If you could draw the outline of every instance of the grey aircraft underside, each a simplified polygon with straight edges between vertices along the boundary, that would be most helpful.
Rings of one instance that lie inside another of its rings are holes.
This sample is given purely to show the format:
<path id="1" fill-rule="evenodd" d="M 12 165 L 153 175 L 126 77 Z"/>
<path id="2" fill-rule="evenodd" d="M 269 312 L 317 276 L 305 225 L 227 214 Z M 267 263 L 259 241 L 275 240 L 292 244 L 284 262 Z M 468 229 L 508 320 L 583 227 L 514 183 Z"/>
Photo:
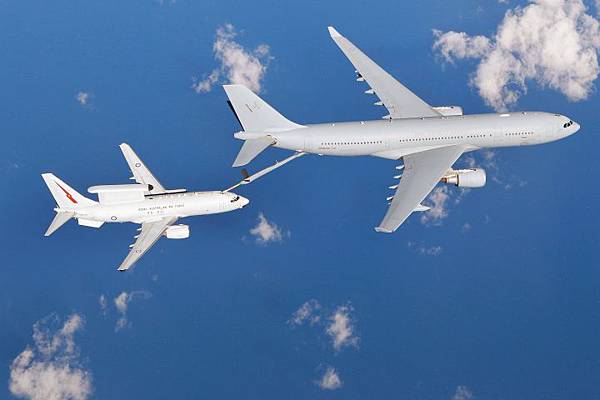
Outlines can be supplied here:
<path id="1" fill-rule="evenodd" d="M 462 108 L 457 106 L 431 107 L 381 68 L 333 28 L 329 27 L 331 37 L 355 67 L 358 81 L 365 82 L 370 86 L 364 93 L 377 95 L 380 100 L 374 103 L 385 107 L 389 113 L 382 120 L 301 125 L 287 119 L 243 85 L 224 85 L 230 104 L 243 129 L 233 136 L 245 141 L 234 163 L 234 167 L 245 165 L 270 146 L 306 153 L 339 156 L 372 156 L 403 161 L 396 176 L 399 182 L 391 187 L 394 191 L 388 211 L 375 231 L 389 233 L 394 232 L 413 212 L 428 210 L 421 203 L 439 182 L 464 187 L 483 187 L 486 181 L 485 170 L 478 168 L 453 170 L 452 166 L 463 153 L 484 148 L 533 145 L 556 141 L 577 132 L 579 125 L 563 115 L 543 112 L 518 112 L 463 115 Z"/>

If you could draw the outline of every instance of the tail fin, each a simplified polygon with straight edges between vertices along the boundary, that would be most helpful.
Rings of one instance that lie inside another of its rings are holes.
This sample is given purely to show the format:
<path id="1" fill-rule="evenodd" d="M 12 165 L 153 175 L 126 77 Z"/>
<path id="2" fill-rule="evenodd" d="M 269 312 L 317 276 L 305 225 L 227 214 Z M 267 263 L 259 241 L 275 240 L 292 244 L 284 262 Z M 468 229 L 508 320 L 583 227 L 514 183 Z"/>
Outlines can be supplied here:
<path id="1" fill-rule="evenodd" d="M 277 142 L 268 134 L 302 128 L 303 126 L 290 121 L 273 108 L 267 103 L 246 87 L 242 85 L 223 85 L 224 89 L 229 99 L 229 104 L 240 124 L 245 132 L 235 134 L 236 138 L 246 140 L 233 164 L 234 167 L 246 165 L 267 148 Z"/>
<path id="2" fill-rule="evenodd" d="M 243 85 L 223 85 L 224 89 L 229 99 L 231 105 L 244 131 L 261 132 L 277 132 L 296 129 L 304 126 L 294 123 L 286 118 L 250 90 Z"/>
<path id="3" fill-rule="evenodd" d="M 42 176 L 51 193 L 60 209 L 67 210 L 73 210 L 79 207 L 96 204 L 96 202 L 83 196 L 53 174 L 49 173 L 44 173 Z"/>

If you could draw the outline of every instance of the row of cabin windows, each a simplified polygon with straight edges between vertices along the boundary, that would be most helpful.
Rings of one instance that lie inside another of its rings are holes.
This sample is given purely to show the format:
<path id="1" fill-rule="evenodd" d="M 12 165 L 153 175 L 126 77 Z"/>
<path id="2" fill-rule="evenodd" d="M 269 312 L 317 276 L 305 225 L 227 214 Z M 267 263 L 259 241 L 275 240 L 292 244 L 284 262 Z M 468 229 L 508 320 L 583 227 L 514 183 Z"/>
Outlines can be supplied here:
<path id="1" fill-rule="evenodd" d="M 517 136 L 532 135 L 535 133 L 533 132 L 514 132 L 510 133 L 507 133 L 504 135 L 509 136 Z"/>
<path id="2" fill-rule="evenodd" d="M 400 142 L 415 142 L 419 141 L 440 140 L 463 139 L 466 137 L 467 138 L 474 138 L 491 137 L 491 133 L 490 135 L 482 134 L 477 134 L 479 135 L 456 136 L 441 137 L 425 138 L 418 138 L 400 139 Z"/>
<path id="3" fill-rule="evenodd" d="M 466 136 L 450 136 L 448 137 L 421 138 L 400 139 L 400 142 L 412 142 L 434 140 L 441 140 L 458 139 L 462 139 Z M 322 142 L 321 145 L 327 145 L 325 146 L 336 145 L 343 145 L 366 144 L 380 144 L 384 141 L 366 141 L 364 142 Z M 474 135 L 467 135 L 466 138 L 477 138 L 490 137 L 493 135 L 479 134 Z"/>
<path id="4" fill-rule="evenodd" d="M 382 141 L 362 141 L 360 142 L 329 142 L 321 143 L 321 145 L 346 145 L 365 144 L 380 144 L 384 142 Z"/>

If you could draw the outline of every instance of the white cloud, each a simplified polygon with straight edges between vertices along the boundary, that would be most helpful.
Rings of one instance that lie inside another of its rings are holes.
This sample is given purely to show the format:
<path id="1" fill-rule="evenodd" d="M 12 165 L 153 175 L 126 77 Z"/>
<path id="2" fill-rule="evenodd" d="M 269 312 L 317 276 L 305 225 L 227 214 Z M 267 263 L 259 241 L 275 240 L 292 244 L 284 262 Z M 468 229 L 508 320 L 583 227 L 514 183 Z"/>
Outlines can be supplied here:
<path id="1" fill-rule="evenodd" d="M 324 390 L 334 390 L 342 387 L 342 382 L 337 372 L 334 367 L 328 366 L 321 378 L 317 383 L 320 388 Z"/>
<path id="2" fill-rule="evenodd" d="M 467 233 L 467 232 L 471 231 L 472 227 L 472 226 L 469 222 L 465 222 L 462 227 L 461 229 L 463 233 Z"/>
<path id="3" fill-rule="evenodd" d="M 441 221 L 447 217 L 448 213 L 446 204 L 450 197 L 447 185 L 436 187 L 431 193 L 428 198 L 428 203 L 432 204 L 429 210 L 422 213 L 421 220 L 421 224 L 430 224 L 437 225 L 441 224 Z"/>
<path id="4" fill-rule="evenodd" d="M 439 50 L 445 61 L 450 63 L 454 63 L 454 59 L 473 58 L 480 58 L 486 55 L 491 49 L 491 42 L 486 36 L 480 36 L 470 37 L 464 32 L 456 32 L 452 31 L 445 33 L 438 30 L 433 30 L 433 33 L 436 38 L 433 48 Z"/>
<path id="5" fill-rule="evenodd" d="M 115 328 L 115 332 L 117 332 L 128 326 L 131 326 L 131 324 L 128 320 L 127 313 L 129 304 L 132 300 L 137 299 L 148 299 L 151 297 L 151 293 L 147 291 L 133 291 L 129 293 L 122 291 L 118 296 L 114 298 L 113 302 L 117 310 L 121 315 L 121 316 L 117 321 Z"/>
<path id="6" fill-rule="evenodd" d="M 346 347 L 351 347 L 358 348 L 360 338 L 355 334 L 355 323 L 352 316 L 354 309 L 349 303 L 337 306 L 333 311 L 324 310 L 320 303 L 316 299 L 312 299 L 306 302 L 293 313 L 288 323 L 294 327 L 302 325 L 306 323 L 312 327 L 321 330 L 331 339 L 333 348 L 336 352 Z"/>
<path id="7" fill-rule="evenodd" d="M 472 400 L 474 396 L 470 390 L 470 389 L 465 386 L 458 386 L 452 398 L 452 400 Z"/>
<path id="8" fill-rule="evenodd" d="M 93 96 L 90 92 L 79 91 L 75 96 L 76 101 L 81 105 L 85 107 L 90 105 L 91 99 L 92 101 Z"/>
<path id="9" fill-rule="evenodd" d="M 258 218 L 258 224 L 250 230 L 250 234 L 254 236 L 259 244 L 267 244 L 271 242 L 281 242 L 283 239 L 283 235 L 279 227 L 274 223 L 270 221 L 265 217 L 263 213 L 259 213 Z M 290 233 L 288 231 L 287 236 L 289 237 Z"/>
<path id="10" fill-rule="evenodd" d="M 93 390 L 91 373 L 82 367 L 79 361 L 79 351 L 74 341 L 74 334 L 83 327 L 83 318 L 77 314 L 72 314 L 61 328 L 53 332 L 48 326 L 59 323 L 58 318 L 54 315 L 37 322 L 33 327 L 34 331 L 33 337 L 34 345 L 23 350 L 13 361 L 10 368 L 10 374 L 9 389 L 12 395 L 32 400 L 85 400 L 89 398 Z"/>
<path id="11" fill-rule="evenodd" d="M 326 329 L 326 333 L 331 337 L 334 349 L 338 351 L 344 347 L 349 346 L 357 347 L 358 345 L 359 338 L 354 335 L 354 325 L 351 316 L 353 309 L 350 305 L 344 305 L 338 307 L 329 319 L 330 322 Z"/>
<path id="12" fill-rule="evenodd" d="M 105 315 L 107 311 L 108 304 L 106 296 L 103 294 L 101 294 L 98 300 L 99 305 L 101 309 L 102 314 Z"/>
<path id="13" fill-rule="evenodd" d="M 288 322 L 292 325 L 302 325 L 305 321 L 309 321 L 311 325 L 313 325 L 319 322 L 321 318 L 318 313 L 322 308 L 320 303 L 316 299 L 311 299 L 303 304 L 292 316 L 292 317 Z"/>
<path id="14" fill-rule="evenodd" d="M 520 97 L 527 92 L 527 81 L 532 80 L 542 87 L 548 87 L 563 93 L 570 101 L 579 101 L 587 98 L 593 89 L 593 84 L 600 72 L 598 61 L 598 53 L 600 49 L 600 22 L 588 13 L 582 0 L 535 0 L 525 7 L 518 6 L 507 11 L 503 19 L 492 38 L 481 36 L 470 36 L 463 32 L 442 32 L 434 29 L 434 40 L 433 48 L 438 51 L 446 61 L 452 62 L 456 59 L 474 58 L 480 61 L 471 79 L 471 83 L 477 90 L 486 103 L 497 110 L 504 110 L 515 104 Z"/>
<path id="15" fill-rule="evenodd" d="M 192 87 L 197 93 L 207 92 L 211 90 L 213 86 L 224 79 L 229 83 L 242 84 L 246 86 L 254 92 L 260 92 L 262 87 L 262 81 L 265 75 L 269 61 L 272 59 L 269 46 L 265 44 L 261 44 L 253 50 L 248 50 L 235 41 L 237 34 L 234 25 L 227 24 L 222 27 L 218 28 L 216 34 L 216 39 L 213 45 L 213 50 L 216 60 L 220 62 L 220 66 L 214 69 L 201 80 L 194 78 L 194 83 Z"/>
<path id="16" fill-rule="evenodd" d="M 440 255 L 443 251 L 443 248 L 440 246 L 425 246 L 424 244 L 411 241 L 410 240 L 407 244 L 408 247 L 414 250 L 423 255 L 436 256 Z"/>
<path id="17" fill-rule="evenodd" d="M 488 169 L 495 170 L 493 171 L 498 171 L 498 167 L 496 159 L 496 152 L 493 150 L 488 149 L 484 149 L 481 153 L 481 154 L 483 158 L 483 166 Z"/>
<path id="18" fill-rule="evenodd" d="M 516 187 L 523 187 L 528 183 L 518 176 L 513 174 L 508 176 L 500 169 L 499 160 L 495 151 L 487 149 L 477 153 L 481 156 L 479 163 L 488 173 L 488 177 L 491 177 L 491 181 L 501 186 L 506 190 L 510 190 Z"/>

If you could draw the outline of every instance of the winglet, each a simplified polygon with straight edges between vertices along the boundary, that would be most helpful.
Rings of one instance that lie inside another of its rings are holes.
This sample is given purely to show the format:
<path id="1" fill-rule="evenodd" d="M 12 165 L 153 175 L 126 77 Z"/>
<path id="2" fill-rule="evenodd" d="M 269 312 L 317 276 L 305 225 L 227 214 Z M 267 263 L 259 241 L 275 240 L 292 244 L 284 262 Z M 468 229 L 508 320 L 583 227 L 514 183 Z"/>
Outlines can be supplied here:
<path id="1" fill-rule="evenodd" d="M 333 27 L 331 26 L 328 26 L 328 30 L 331 37 L 334 38 L 343 36 Z"/>

